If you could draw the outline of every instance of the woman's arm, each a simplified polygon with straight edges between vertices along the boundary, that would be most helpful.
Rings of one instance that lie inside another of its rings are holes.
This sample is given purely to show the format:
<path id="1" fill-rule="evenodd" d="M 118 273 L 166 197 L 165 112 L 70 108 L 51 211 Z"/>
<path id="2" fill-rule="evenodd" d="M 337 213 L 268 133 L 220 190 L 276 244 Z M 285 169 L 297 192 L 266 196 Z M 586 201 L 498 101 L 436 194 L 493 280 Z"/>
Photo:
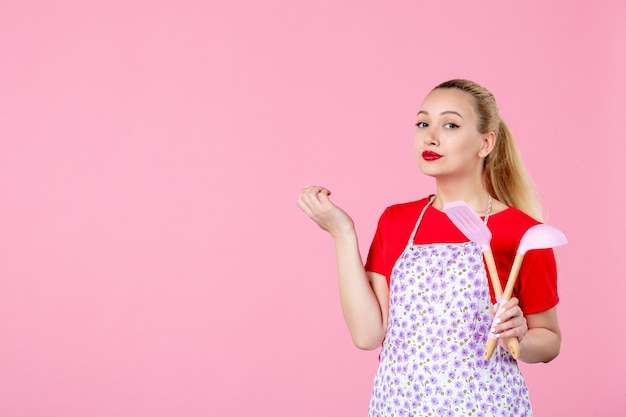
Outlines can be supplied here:
<path id="1" fill-rule="evenodd" d="M 386 331 L 389 308 L 389 293 L 385 277 L 379 274 L 365 271 L 359 250 L 357 235 L 351 218 L 342 210 L 329 200 L 330 191 L 321 187 L 305 187 L 301 192 L 297 202 L 298 206 L 317 224 L 323 229 L 330 233 L 334 240 L 337 262 L 340 300 L 344 317 L 354 343 L 358 348 L 370 350 L 378 347 L 382 344 Z"/>
<path id="2" fill-rule="evenodd" d="M 548 362 L 557 357 L 560 351 L 561 337 L 561 333 L 557 315 L 557 309 L 555 307 L 543 312 L 532 314 L 526 316 L 528 331 L 520 342 L 520 357 L 519 359 L 527 363 Z"/>
<path id="3" fill-rule="evenodd" d="M 353 341 L 358 348 L 368 350 L 375 349 L 381 345 L 385 336 L 387 327 L 387 319 L 389 311 L 389 292 L 386 279 L 383 275 L 365 271 L 359 252 L 356 233 L 348 235 L 335 237 L 335 244 L 338 272 L 339 291 L 342 311 Z"/>

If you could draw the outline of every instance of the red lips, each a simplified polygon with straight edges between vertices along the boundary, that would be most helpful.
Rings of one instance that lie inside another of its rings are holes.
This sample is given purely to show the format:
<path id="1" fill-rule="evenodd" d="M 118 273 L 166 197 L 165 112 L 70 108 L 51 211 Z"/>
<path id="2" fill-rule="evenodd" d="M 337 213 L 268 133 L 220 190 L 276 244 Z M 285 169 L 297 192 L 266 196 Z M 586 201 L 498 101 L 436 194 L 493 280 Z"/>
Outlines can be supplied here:
<path id="1" fill-rule="evenodd" d="M 434 152 L 430 151 L 424 151 L 422 154 L 423 159 L 427 161 L 433 161 L 438 159 L 442 157 L 442 156 Z"/>

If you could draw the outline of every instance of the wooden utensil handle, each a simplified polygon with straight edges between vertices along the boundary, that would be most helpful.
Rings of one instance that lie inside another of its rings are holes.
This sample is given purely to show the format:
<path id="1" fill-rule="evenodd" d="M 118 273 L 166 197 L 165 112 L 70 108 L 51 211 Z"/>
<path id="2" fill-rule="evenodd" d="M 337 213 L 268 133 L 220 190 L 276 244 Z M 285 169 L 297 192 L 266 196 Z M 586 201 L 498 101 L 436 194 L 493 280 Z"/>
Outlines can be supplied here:
<path id="1" fill-rule="evenodd" d="M 520 352 L 519 346 L 519 342 L 517 337 L 509 337 L 507 340 L 507 344 L 509 351 L 514 358 L 517 359 L 519 358 Z"/>
<path id="2" fill-rule="evenodd" d="M 485 360 L 489 360 L 491 357 L 497 345 L 497 339 L 489 337 L 485 346 L 484 357 Z"/>
<path id="3" fill-rule="evenodd" d="M 484 250 L 484 257 L 486 262 L 495 296 L 498 297 L 502 295 L 503 293 L 495 262 L 492 251 L 490 250 Z"/>
<path id="4" fill-rule="evenodd" d="M 484 255 L 492 285 L 496 297 L 502 297 L 507 300 L 511 297 L 506 297 L 506 291 L 504 294 L 503 292 L 494 259 L 493 254 L 491 250 L 485 250 Z M 512 337 L 507 339 L 507 345 L 512 356 L 517 360 L 519 356 L 519 342 L 517 338 Z M 497 339 L 489 337 L 485 347 L 484 359 L 488 360 L 490 359 L 497 345 Z M 512 291 L 514 284 L 508 285 L 512 275 L 510 275 L 506 287 L 512 294 Z M 511 272 L 513 272 L 518 258 L 518 256 L 516 256 Z M 519 266 L 517 266 L 517 272 L 519 272 Z M 521 259 L 519 263 L 521 266 Z"/>
<path id="5" fill-rule="evenodd" d="M 525 255 L 521 253 L 517 253 L 514 260 L 507 282 L 505 289 L 503 293 L 503 297 L 507 300 L 511 298 L 516 281 L 520 270 L 524 256 Z"/>
<path id="6" fill-rule="evenodd" d="M 507 344 L 509 351 L 514 358 L 517 359 L 519 358 L 519 340 L 515 337 L 508 337 L 507 340 Z M 497 339 L 489 337 L 485 346 L 484 359 L 489 360 L 494 352 L 497 345 Z"/>
<path id="7" fill-rule="evenodd" d="M 517 253 L 509 275 L 505 289 L 502 296 L 503 299 L 508 300 L 511 298 L 516 281 L 521 267 L 524 256 L 524 253 Z M 516 359 L 518 359 L 520 354 L 519 347 L 519 340 L 515 337 L 510 337 L 507 341 L 507 345 L 512 356 Z"/>

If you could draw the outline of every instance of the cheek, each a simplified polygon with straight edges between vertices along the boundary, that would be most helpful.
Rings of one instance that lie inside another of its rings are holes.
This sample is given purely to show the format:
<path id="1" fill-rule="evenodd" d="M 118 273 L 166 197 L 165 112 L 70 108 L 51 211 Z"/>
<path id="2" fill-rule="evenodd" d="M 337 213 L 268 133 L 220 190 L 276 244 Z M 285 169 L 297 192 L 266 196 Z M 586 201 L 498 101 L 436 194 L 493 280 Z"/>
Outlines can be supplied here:
<path id="1" fill-rule="evenodd" d="M 480 152 L 482 143 L 480 139 L 472 138 L 467 138 L 463 141 L 459 143 L 458 150 L 466 154 L 474 156 L 478 156 L 479 152 Z"/>
<path id="2" fill-rule="evenodd" d="M 423 146 L 424 140 L 424 133 L 419 131 L 416 131 L 413 136 L 413 144 L 416 149 L 422 146 Z"/>

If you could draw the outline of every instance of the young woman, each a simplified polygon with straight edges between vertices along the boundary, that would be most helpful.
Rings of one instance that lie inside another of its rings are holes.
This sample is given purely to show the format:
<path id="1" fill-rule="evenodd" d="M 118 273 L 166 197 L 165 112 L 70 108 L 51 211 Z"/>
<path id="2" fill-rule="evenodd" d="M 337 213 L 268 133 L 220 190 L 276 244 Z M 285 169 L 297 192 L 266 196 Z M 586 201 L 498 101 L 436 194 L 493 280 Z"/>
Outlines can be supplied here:
<path id="1" fill-rule="evenodd" d="M 355 345 L 363 350 L 383 346 L 370 404 L 369 416 L 528 416 L 532 414 L 527 388 L 515 360 L 507 350 L 506 338 L 515 337 L 520 341 L 520 360 L 530 363 L 550 361 L 559 354 L 561 336 L 557 316 L 556 266 L 552 250 L 534 250 L 526 253 L 513 298 L 498 306 L 495 302 L 479 246 L 465 238 L 442 211 L 443 204 L 463 199 L 485 220 L 493 235 L 491 246 L 504 288 L 521 237 L 528 228 L 539 223 L 541 214 L 509 129 L 499 116 L 495 99 L 488 90 L 468 80 L 452 80 L 439 85 L 427 96 L 418 112 L 414 145 L 419 168 L 437 181 L 435 194 L 417 201 L 388 207 L 382 215 L 365 266 L 360 256 L 354 224 L 349 216 L 329 200 L 330 190 L 317 186 L 304 187 L 298 198 L 297 205 L 334 239 L 338 268 L 340 301 L 345 319 Z M 499 340 L 499 345 L 490 360 L 483 359 L 484 346 L 489 334 Z M 493 326 L 491 321 L 497 308 L 500 312 Z"/>

